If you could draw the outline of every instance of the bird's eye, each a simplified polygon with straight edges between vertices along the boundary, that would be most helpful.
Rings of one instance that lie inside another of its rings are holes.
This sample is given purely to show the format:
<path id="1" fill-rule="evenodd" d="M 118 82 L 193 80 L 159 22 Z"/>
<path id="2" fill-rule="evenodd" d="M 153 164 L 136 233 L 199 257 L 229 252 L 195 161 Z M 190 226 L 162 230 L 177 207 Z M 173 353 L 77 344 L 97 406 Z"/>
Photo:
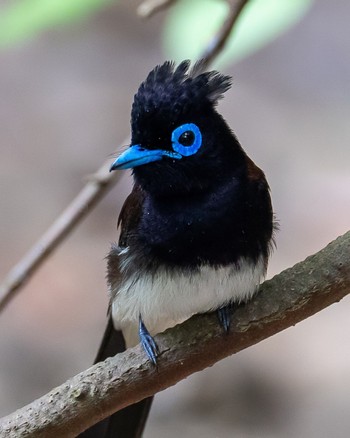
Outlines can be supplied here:
<path id="1" fill-rule="evenodd" d="M 179 136 L 178 142 L 184 146 L 192 146 L 194 142 L 195 138 L 195 133 L 194 135 L 193 131 L 189 130 L 190 131 L 186 131 Z"/>
<path id="2" fill-rule="evenodd" d="M 184 124 L 175 129 L 172 133 L 172 146 L 174 151 L 177 152 L 183 156 L 189 156 L 193 155 L 198 151 L 202 144 L 202 137 L 201 132 L 198 126 L 192 123 L 187 123 L 189 124 Z"/>

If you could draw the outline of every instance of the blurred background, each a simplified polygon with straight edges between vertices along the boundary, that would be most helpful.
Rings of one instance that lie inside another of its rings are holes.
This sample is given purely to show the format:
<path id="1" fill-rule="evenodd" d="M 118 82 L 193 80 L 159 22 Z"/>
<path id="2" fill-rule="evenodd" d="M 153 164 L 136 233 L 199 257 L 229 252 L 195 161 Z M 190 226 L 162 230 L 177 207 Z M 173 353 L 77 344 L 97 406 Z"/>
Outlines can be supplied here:
<path id="1" fill-rule="evenodd" d="M 192 20 L 181 22 L 181 10 L 175 9 L 163 12 L 146 21 L 136 15 L 137 1 L 86 2 L 92 10 L 70 12 L 78 18 L 42 26 L 41 32 L 29 28 L 6 39 L 4 17 L 15 2 L 0 0 L 0 224 L 0 274 L 2 278 L 48 227 L 80 190 L 90 174 L 121 147 L 129 132 L 130 106 L 136 89 L 151 68 L 171 57 L 189 56 L 174 22 L 186 31 Z M 270 277 L 315 252 L 349 229 L 350 205 L 350 63 L 349 2 L 345 0 L 318 0 L 302 13 L 296 22 L 258 50 L 249 50 L 219 63 L 223 71 L 233 76 L 234 84 L 219 107 L 249 155 L 265 171 L 271 187 L 274 206 L 281 228 L 277 236 L 277 248 L 268 267 Z M 350 428 L 350 355 L 349 298 L 317 315 L 247 350 L 235 355 L 157 395 L 145 433 L 145 438 L 184 437 L 348 437 Z M 126 171 L 121 181 L 44 265 L 0 316 L 0 416 L 5 415 L 26 404 L 91 365 L 106 323 L 107 293 L 105 282 L 105 258 L 111 242 L 117 240 L 116 217 L 131 186 L 130 174 Z M 40 0 L 26 0 L 31 9 L 37 7 Z M 178 48 L 169 29 L 179 36 Z M 187 8 L 183 0 L 175 8 Z M 286 8 L 284 19 L 290 15 Z"/>

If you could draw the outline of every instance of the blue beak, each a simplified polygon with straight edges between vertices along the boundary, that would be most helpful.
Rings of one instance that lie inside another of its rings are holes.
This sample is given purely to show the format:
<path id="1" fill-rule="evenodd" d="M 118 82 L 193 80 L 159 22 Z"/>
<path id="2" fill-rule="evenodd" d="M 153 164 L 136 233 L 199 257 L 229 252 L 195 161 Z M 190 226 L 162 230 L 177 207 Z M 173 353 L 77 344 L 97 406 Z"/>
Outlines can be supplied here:
<path id="1" fill-rule="evenodd" d="M 175 159 L 180 159 L 183 157 L 179 153 L 163 150 L 152 150 L 143 148 L 140 144 L 131 146 L 114 161 L 110 167 L 110 171 L 118 169 L 127 169 L 132 168 L 160 160 L 164 157 L 169 157 Z"/>

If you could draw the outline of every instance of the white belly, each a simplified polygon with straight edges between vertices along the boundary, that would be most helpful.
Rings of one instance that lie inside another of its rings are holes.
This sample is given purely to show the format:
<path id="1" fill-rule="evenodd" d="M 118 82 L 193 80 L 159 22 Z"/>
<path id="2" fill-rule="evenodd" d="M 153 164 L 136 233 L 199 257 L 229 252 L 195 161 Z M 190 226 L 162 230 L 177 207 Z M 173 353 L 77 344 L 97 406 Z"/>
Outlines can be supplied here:
<path id="1" fill-rule="evenodd" d="M 237 265 L 217 268 L 206 266 L 201 267 L 198 271 L 191 274 L 176 272 L 169 272 L 162 266 L 153 274 L 137 272 L 114 287 L 118 290 L 111 290 L 111 294 L 114 298 L 112 304 L 112 318 L 116 329 L 122 330 L 128 348 L 139 343 L 138 332 L 138 323 L 140 314 L 150 334 L 154 335 L 187 319 L 194 314 L 212 311 L 230 302 L 237 303 L 247 301 L 256 291 L 265 274 L 265 263 L 261 257 L 256 264 L 242 258 Z"/>

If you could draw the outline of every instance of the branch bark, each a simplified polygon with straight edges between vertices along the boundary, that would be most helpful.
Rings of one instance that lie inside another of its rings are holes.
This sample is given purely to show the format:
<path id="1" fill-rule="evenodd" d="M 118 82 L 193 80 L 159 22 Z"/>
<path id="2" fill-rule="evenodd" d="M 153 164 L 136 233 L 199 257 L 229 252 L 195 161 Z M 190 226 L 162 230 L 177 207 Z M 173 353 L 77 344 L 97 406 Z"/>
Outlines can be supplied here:
<path id="1" fill-rule="evenodd" d="M 117 355 L 93 366 L 29 405 L 0 420 L 0 435 L 9 438 L 21 437 L 34 438 L 69 438 L 75 436 L 96 422 L 127 406 L 164 389 L 228 356 L 248 347 L 303 320 L 326 307 L 340 300 L 350 292 L 350 232 L 330 243 L 326 248 L 262 284 L 259 292 L 254 299 L 244 306 L 240 306 L 233 312 L 231 329 L 228 334 L 223 333 L 218 324 L 216 314 L 198 315 L 155 338 L 161 352 L 158 365 L 154 367 L 145 357 L 139 346 Z"/>

